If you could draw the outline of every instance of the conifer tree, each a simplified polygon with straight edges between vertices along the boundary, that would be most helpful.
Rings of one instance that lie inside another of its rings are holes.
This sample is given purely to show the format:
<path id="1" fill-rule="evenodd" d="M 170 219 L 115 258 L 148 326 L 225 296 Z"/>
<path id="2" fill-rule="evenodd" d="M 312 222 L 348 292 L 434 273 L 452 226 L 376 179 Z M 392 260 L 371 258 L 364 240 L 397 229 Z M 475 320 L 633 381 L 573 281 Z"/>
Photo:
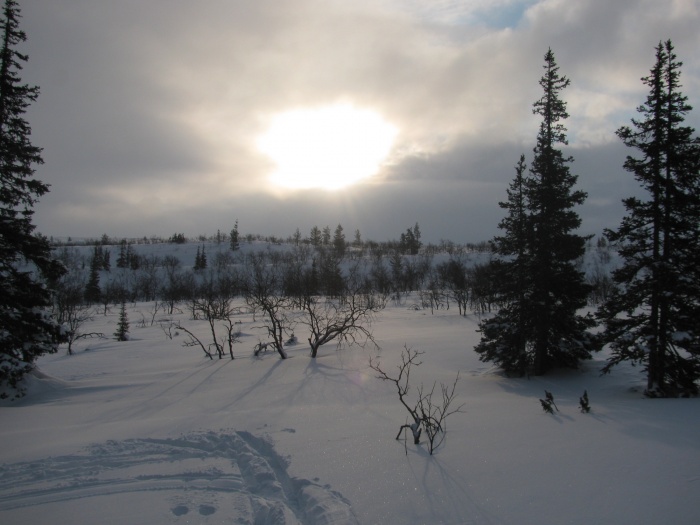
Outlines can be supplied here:
<path id="1" fill-rule="evenodd" d="M 339 223 L 335 230 L 333 240 L 333 246 L 336 253 L 339 257 L 343 257 L 345 253 L 346 246 L 345 241 L 345 237 L 342 226 Z"/>
<path id="2" fill-rule="evenodd" d="M 506 234 L 493 240 L 503 268 L 500 295 L 507 305 L 503 312 L 481 325 L 482 340 L 475 349 L 483 360 L 494 361 L 510 372 L 539 375 L 556 366 L 576 367 L 580 360 L 590 358 L 596 340 L 588 331 L 594 324 L 593 318 L 580 316 L 577 311 L 585 306 L 590 287 L 585 283 L 584 276 L 575 266 L 575 261 L 584 254 L 586 238 L 575 233 L 582 221 L 573 208 L 583 203 L 587 194 L 574 188 L 578 178 L 568 170 L 573 158 L 564 156 L 558 145 L 567 145 L 566 130 L 562 122 L 569 116 L 560 94 L 571 82 L 560 74 L 551 48 L 545 55 L 544 74 L 539 82 L 544 94 L 533 106 L 533 113 L 542 118 L 528 178 L 523 176 L 524 158 L 516 168 L 517 176 L 509 191 L 509 202 L 500 204 L 510 213 L 499 226 Z"/>
<path id="3" fill-rule="evenodd" d="M 531 348 L 532 334 L 528 332 L 529 326 L 526 322 L 527 302 L 529 282 L 527 273 L 530 250 L 529 244 L 531 227 L 525 199 L 525 172 L 527 168 L 524 155 L 522 154 L 516 167 L 516 176 L 507 191 L 508 198 L 507 202 L 499 202 L 499 206 L 507 211 L 507 215 L 498 225 L 504 234 L 493 239 L 493 248 L 497 259 L 492 263 L 495 271 L 495 288 L 503 306 L 493 317 L 483 320 L 478 327 L 483 336 L 474 351 L 480 354 L 480 361 L 493 361 L 509 373 L 521 376 L 528 372 L 528 340 Z"/>
<path id="4" fill-rule="evenodd" d="M 44 282 L 56 280 L 65 273 L 65 268 L 51 256 L 51 249 L 47 239 L 34 233 L 35 227 L 32 223 L 33 207 L 38 198 L 48 192 L 48 185 L 34 178 L 34 165 L 42 163 L 41 149 L 30 142 L 31 129 L 24 117 L 27 107 L 38 97 L 38 87 L 22 84 L 19 74 L 27 57 L 15 48 L 27 39 L 25 33 L 19 29 L 20 9 L 16 1 L 4 0 L 0 22 L 0 166 L 0 291 L 0 397 L 5 397 L 7 386 L 20 396 L 18 381 L 31 369 L 36 358 L 42 354 L 55 352 L 61 339 L 59 324 L 49 316 L 47 309 L 52 301 L 51 293 Z"/>
<path id="5" fill-rule="evenodd" d="M 202 269 L 201 264 L 201 250 L 199 246 L 198 245 L 197 250 L 194 262 L 194 270 L 198 270 Z"/>
<path id="6" fill-rule="evenodd" d="M 648 76 L 641 80 L 650 88 L 645 103 L 638 108 L 641 118 L 632 120 L 632 127 L 623 126 L 616 132 L 626 146 L 638 150 L 639 157 L 628 156 L 624 166 L 649 194 L 645 200 L 633 197 L 623 200 L 627 213 L 617 230 L 606 232 L 610 240 L 616 244 L 624 265 L 612 274 L 617 287 L 598 313 L 604 324 L 604 341 L 610 344 L 612 353 L 604 372 L 624 361 L 642 365 L 647 375 L 647 396 L 697 395 L 700 376 L 700 274 L 697 262 L 700 258 L 700 142 L 693 128 L 683 125 L 686 115 L 692 108 L 680 91 L 680 63 L 670 40 L 657 46 L 655 63 Z"/>
<path id="7" fill-rule="evenodd" d="M 313 246 L 316 247 L 320 246 L 322 243 L 322 237 L 321 230 L 317 227 L 319 226 L 313 226 L 310 232 L 310 241 Z"/>
<path id="8" fill-rule="evenodd" d="M 230 247 L 231 251 L 235 251 L 239 249 L 240 245 L 239 241 L 238 220 L 236 220 L 233 228 L 230 234 Z"/>
<path id="9" fill-rule="evenodd" d="M 206 269 L 208 263 L 206 254 L 205 247 L 203 244 L 202 247 L 200 257 L 200 269 Z"/>
<path id="10" fill-rule="evenodd" d="M 322 235 L 322 245 L 327 246 L 330 244 L 331 240 L 331 231 L 329 226 L 327 224 L 327 226 L 323 228 Z"/>
<path id="11" fill-rule="evenodd" d="M 86 302 L 89 304 L 95 304 L 99 303 L 101 298 L 100 279 L 99 271 L 102 264 L 100 254 L 96 246 L 91 262 L 89 278 L 86 285 L 84 297 Z"/>
<path id="12" fill-rule="evenodd" d="M 128 317 L 125 302 L 122 302 L 121 304 L 118 324 L 117 329 L 114 334 L 117 341 L 123 342 L 128 340 L 129 326 Z"/>

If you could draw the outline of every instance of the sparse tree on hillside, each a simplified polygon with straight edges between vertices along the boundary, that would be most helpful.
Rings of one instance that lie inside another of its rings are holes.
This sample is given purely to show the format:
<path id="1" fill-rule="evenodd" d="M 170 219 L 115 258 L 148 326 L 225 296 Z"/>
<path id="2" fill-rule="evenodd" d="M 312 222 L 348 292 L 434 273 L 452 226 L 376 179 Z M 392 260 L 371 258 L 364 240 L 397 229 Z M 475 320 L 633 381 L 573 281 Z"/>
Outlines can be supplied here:
<path id="1" fill-rule="evenodd" d="M 322 246 L 326 246 L 330 245 L 331 239 L 331 231 L 329 226 L 324 227 L 324 228 L 322 232 Z"/>
<path id="2" fill-rule="evenodd" d="M 412 255 L 418 254 L 422 245 L 420 240 L 421 236 L 420 228 L 417 222 L 414 227 L 407 229 L 406 233 L 401 234 L 399 245 L 402 253 Z"/>
<path id="3" fill-rule="evenodd" d="M 126 304 L 122 301 L 120 309 L 118 325 L 114 335 L 117 341 L 123 342 L 128 340 L 129 328 L 129 324 L 128 317 L 126 309 Z"/>
<path id="4" fill-rule="evenodd" d="M 333 242 L 333 246 L 335 251 L 338 256 L 342 258 L 344 256 L 346 248 L 345 235 L 344 235 L 342 226 L 339 223 L 334 233 Z"/>
<path id="5" fill-rule="evenodd" d="M 240 247 L 239 236 L 238 225 L 238 221 L 236 220 L 235 224 L 230 234 L 230 247 L 231 251 L 237 251 Z"/>
<path id="6" fill-rule="evenodd" d="M 361 248 L 362 246 L 362 240 L 361 233 L 359 229 L 356 229 L 355 231 L 353 243 L 353 247 L 357 248 Z"/>
<path id="7" fill-rule="evenodd" d="M 310 232 L 310 237 L 309 237 L 311 245 L 315 247 L 321 246 L 322 242 L 322 236 L 321 231 L 317 226 L 313 226 Z"/>
<path id="8" fill-rule="evenodd" d="M 628 156 L 624 166 L 648 193 L 648 199 L 629 198 L 624 200 L 627 213 L 617 230 L 605 232 L 616 243 L 624 265 L 613 273 L 613 280 L 618 286 L 598 312 L 605 325 L 604 340 L 610 344 L 612 354 L 604 371 L 609 372 L 613 366 L 625 361 L 643 365 L 647 375 L 647 395 L 666 397 L 697 395 L 700 376 L 700 215 L 700 142 L 693 128 L 683 125 L 686 116 L 692 109 L 680 91 L 680 70 L 682 62 L 678 61 L 670 40 L 656 47 L 656 62 L 648 77 L 642 79 L 650 90 L 645 103 L 637 109 L 643 118 L 632 120 L 633 127 L 624 126 L 616 132 L 627 146 L 639 150 L 640 158 Z"/>
<path id="9" fill-rule="evenodd" d="M 510 372 L 539 375 L 556 366 L 576 367 L 581 359 L 590 359 L 596 340 L 588 330 L 594 325 L 594 319 L 579 315 L 578 310 L 586 306 L 589 289 L 582 272 L 576 268 L 576 262 L 585 252 L 586 238 L 575 233 L 582 222 L 573 207 L 584 203 L 586 192 L 574 189 L 578 177 L 571 174 L 568 165 L 574 160 L 563 155 L 557 144 L 567 145 L 566 130 L 562 122 L 567 117 L 566 105 L 559 93 L 569 85 L 569 80 L 560 74 L 551 49 L 545 56 L 544 75 L 539 82 L 545 94 L 534 104 L 533 113 L 542 117 L 529 177 L 523 178 L 524 158 L 516 168 L 517 176 L 509 191 L 509 201 L 500 205 L 510 212 L 500 225 L 506 234 L 495 239 L 496 252 L 503 256 L 506 270 L 500 274 L 505 277 L 501 291 L 508 306 L 503 314 L 482 324 L 482 341 L 475 349 L 486 360 L 493 360 Z"/>
<path id="10" fill-rule="evenodd" d="M 100 254 L 96 246 L 91 260 L 89 278 L 85 290 L 85 300 L 87 303 L 92 305 L 100 303 L 101 299 L 100 278 L 99 272 L 102 264 Z"/>
<path id="11" fill-rule="evenodd" d="M 26 39 L 25 33 L 19 29 L 20 9 L 15 0 L 4 0 L 0 22 L 0 140 L 0 290 L 0 396 L 5 396 L 6 387 L 14 391 L 13 395 L 21 395 L 18 382 L 32 368 L 37 357 L 43 354 L 55 352 L 62 338 L 59 324 L 50 317 L 49 309 L 52 303 L 51 292 L 45 285 L 45 280 L 56 280 L 66 269 L 51 256 L 51 248 L 47 239 L 34 233 L 35 227 L 32 223 L 33 207 L 38 198 L 48 192 L 49 186 L 34 178 L 34 165 L 42 163 L 41 149 L 30 142 L 31 129 L 24 116 L 29 105 L 36 100 L 39 92 L 38 87 L 22 84 L 19 74 L 28 57 L 16 50 Z"/>

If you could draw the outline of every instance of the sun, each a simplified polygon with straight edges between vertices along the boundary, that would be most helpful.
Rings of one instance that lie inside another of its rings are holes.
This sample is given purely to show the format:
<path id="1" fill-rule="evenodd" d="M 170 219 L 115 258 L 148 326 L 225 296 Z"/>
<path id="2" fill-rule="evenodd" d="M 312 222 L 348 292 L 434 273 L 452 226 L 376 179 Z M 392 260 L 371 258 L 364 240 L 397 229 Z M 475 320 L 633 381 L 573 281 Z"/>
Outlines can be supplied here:
<path id="1" fill-rule="evenodd" d="M 349 103 L 321 107 L 290 110 L 277 115 L 272 120 L 267 130 L 257 141 L 258 149 L 273 161 L 275 169 L 270 178 L 273 186 L 294 189 L 318 188 L 328 190 L 342 189 L 375 175 L 389 155 L 398 132 L 397 128 L 386 121 L 375 111 L 357 108 Z"/>

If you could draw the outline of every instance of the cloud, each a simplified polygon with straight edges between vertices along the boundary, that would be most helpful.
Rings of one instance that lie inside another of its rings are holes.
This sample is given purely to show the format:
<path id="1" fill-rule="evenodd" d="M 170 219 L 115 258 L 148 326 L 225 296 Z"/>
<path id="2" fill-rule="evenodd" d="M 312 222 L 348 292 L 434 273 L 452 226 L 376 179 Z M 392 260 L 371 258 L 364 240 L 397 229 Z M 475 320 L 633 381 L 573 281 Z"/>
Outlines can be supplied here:
<path id="1" fill-rule="evenodd" d="M 530 154 L 539 122 L 530 109 L 541 94 L 542 57 L 551 46 L 562 72 L 573 82 L 563 95 L 572 118 L 566 122 L 572 147 L 581 153 L 580 181 L 596 181 L 586 188 L 596 201 L 583 207 L 594 227 L 619 219 L 619 205 L 605 203 L 605 195 L 615 194 L 608 182 L 587 170 L 621 172 L 615 129 L 628 123 L 647 92 L 640 80 L 653 65 L 655 44 L 671 37 L 683 65 L 684 91 L 697 108 L 700 89 L 699 8 L 696 0 L 615 0 L 440 1 L 240 0 L 212 0 L 177 4 L 163 0 L 35 0 L 22 7 L 30 59 L 23 73 L 25 80 L 39 85 L 43 93 L 28 115 L 37 145 L 44 147 L 45 164 L 37 169 L 37 176 L 53 188 L 37 207 L 39 229 L 55 235 L 139 234 L 147 223 L 154 233 L 170 234 L 175 228 L 192 234 L 228 228 L 236 215 L 250 231 L 278 234 L 290 224 L 343 223 L 348 231 L 363 225 L 380 239 L 395 236 L 419 219 L 425 235 L 479 241 L 493 233 L 502 213 L 496 203 L 502 199 L 520 153 Z M 341 101 L 377 111 L 400 130 L 390 164 L 372 181 L 339 195 L 290 193 L 282 199 L 266 190 L 271 165 L 254 144 L 274 116 L 289 109 L 321 106 Z M 588 158 L 618 162 L 605 169 Z M 689 115 L 688 124 L 700 127 L 698 112 Z M 629 189 L 622 181 L 614 188 Z"/>

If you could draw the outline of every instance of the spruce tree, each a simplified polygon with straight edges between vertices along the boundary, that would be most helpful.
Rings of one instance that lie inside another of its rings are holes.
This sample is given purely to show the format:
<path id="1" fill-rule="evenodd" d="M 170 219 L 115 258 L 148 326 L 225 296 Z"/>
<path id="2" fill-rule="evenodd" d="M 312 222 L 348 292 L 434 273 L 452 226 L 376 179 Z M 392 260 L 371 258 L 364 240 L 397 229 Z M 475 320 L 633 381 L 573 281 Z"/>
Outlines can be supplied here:
<path id="1" fill-rule="evenodd" d="M 566 129 L 562 122 L 567 118 L 566 103 L 558 96 L 570 83 L 569 79 L 560 75 L 551 48 L 545 56 L 545 73 L 539 82 L 545 95 L 533 105 L 533 113 L 542 117 L 529 178 L 525 181 L 525 193 L 531 218 L 531 261 L 530 270 L 533 280 L 532 295 L 529 299 L 528 309 L 534 332 L 532 370 L 536 376 L 555 366 L 576 367 L 580 359 L 589 359 L 595 347 L 594 339 L 588 331 L 596 323 L 592 318 L 578 315 L 578 310 L 586 306 L 590 287 L 586 284 L 584 274 L 577 269 L 575 262 L 585 254 L 586 238 L 574 232 L 580 227 L 581 219 L 573 208 L 583 203 L 587 195 L 582 190 L 573 190 L 578 177 L 570 173 L 569 166 L 573 158 L 564 156 L 557 144 L 567 145 Z"/>
<path id="2" fill-rule="evenodd" d="M 576 367 L 580 360 L 590 358 L 596 340 L 588 331 L 594 324 L 593 318 L 580 316 L 577 311 L 585 306 L 590 288 L 585 282 L 583 273 L 577 270 L 575 261 L 585 253 L 586 238 L 575 233 L 582 222 L 573 207 L 584 203 L 586 192 L 574 189 L 578 177 L 570 173 L 569 165 L 574 159 L 565 157 L 557 145 L 567 145 L 566 130 L 562 122 L 569 116 L 560 94 L 571 82 L 560 74 L 551 48 L 545 55 L 544 74 L 539 82 L 544 94 L 533 106 L 533 113 L 542 117 L 528 177 L 523 177 L 524 159 L 516 167 L 516 179 L 510 189 L 508 203 L 500 204 L 510 212 L 499 226 L 506 234 L 493 240 L 503 269 L 500 294 L 506 305 L 503 312 L 481 325 L 482 340 L 475 350 L 482 355 L 480 359 L 495 362 L 511 372 L 539 375 L 556 366 Z"/>
<path id="3" fill-rule="evenodd" d="M 497 259 L 492 263 L 495 277 L 494 285 L 502 306 L 493 317 L 480 321 L 479 330 L 482 334 L 481 341 L 474 350 L 480 354 L 480 360 L 495 362 L 508 373 L 521 376 L 527 373 L 529 355 L 527 351 L 528 340 L 532 341 L 532 334 L 528 333 L 527 316 L 527 291 L 531 283 L 528 277 L 530 223 L 524 194 L 526 163 L 522 154 L 516 167 L 516 176 L 507 191 L 508 201 L 499 202 L 499 206 L 507 211 L 507 215 L 498 225 L 504 234 L 493 239 L 493 249 Z"/>
<path id="4" fill-rule="evenodd" d="M 5 0 L 0 21 L 0 36 L 2 40 L 0 51 L 0 290 L 0 397 L 6 397 L 6 386 L 19 395 L 18 382 L 32 367 L 37 357 L 45 353 L 55 352 L 61 339 L 59 324 L 49 316 L 48 309 L 52 301 L 51 293 L 44 283 L 57 280 L 66 269 L 51 256 L 50 244 L 46 238 L 34 233 L 35 227 L 32 223 L 33 207 L 38 198 L 48 192 L 48 185 L 34 178 L 34 165 L 42 163 L 41 149 L 30 142 L 31 129 L 24 117 L 27 107 L 38 97 L 38 87 L 22 84 L 19 74 L 27 57 L 15 48 L 27 39 L 25 33 L 19 29 L 20 9 L 14 0 Z"/>
<path id="5" fill-rule="evenodd" d="M 333 247 L 336 253 L 339 257 L 343 257 L 345 253 L 346 246 L 345 241 L 345 237 L 342 226 L 339 223 L 335 230 L 333 240 Z"/>
<path id="6" fill-rule="evenodd" d="M 238 221 L 237 219 L 233 228 L 230 233 L 230 247 L 231 251 L 235 251 L 239 249 L 240 245 L 239 240 Z"/>
<path id="7" fill-rule="evenodd" d="M 309 238 L 312 245 L 312 246 L 317 247 L 321 245 L 322 243 L 322 236 L 321 231 L 317 226 L 313 226 L 310 232 L 310 236 Z"/>
<path id="8" fill-rule="evenodd" d="M 204 245 L 202 245 L 201 253 L 200 258 L 200 269 L 203 269 L 202 270 L 207 268 L 208 262 Z"/>
<path id="9" fill-rule="evenodd" d="M 194 263 L 193 267 L 195 271 L 201 270 L 202 269 L 201 262 L 201 250 L 199 246 L 198 245 L 197 250 L 195 257 Z"/>
<path id="10" fill-rule="evenodd" d="M 124 301 L 121 304 L 118 324 L 117 329 L 114 334 L 117 341 L 123 342 L 128 340 L 129 327 L 128 316 L 126 310 L 126 306 Z"/>
<path id="11" fill-rule="evenodd" d="M 598 313 L 605 326 L 604 341 L 610 344 L 611 355 L 604 372 L 624 361 L 642 365 L 647 375 L 647 396 L 697 395 L 700 376 L 700 272 L 697 261 L 700 257 L 700 143 L 693 128 L 683 125 L 686 115 L 692 108 L 680 91 L 680 69 L 683 63 L 678 61 L 671 40 L 657 46 L 655 63 L 648 76 L 641 80 L 650 88 L 645 103 L 638 108 L 641 118 L 632 120 L 632 127 L 623 126 L 616 132 L 626 146 L 638 150 L 639 157 L 628 156 L 624 165 L 648 194 L 646 199 L 630 198 L 623 200 L 627 213 L 616 231 L 606 231 L 608 238 L 616 244 L 624 264 L 612 274 L 617 287 Z"/>
<path id="12" fill-rule="evenodd" d="M 99 271 L 102 265 L 100 254 L 96 246 L 91 262 L 89 278 L 86 286 L 84 295 L 85 301 L 89 304 L 95 304 L 99 303 L 101 299 L 100 276 Z"/>

